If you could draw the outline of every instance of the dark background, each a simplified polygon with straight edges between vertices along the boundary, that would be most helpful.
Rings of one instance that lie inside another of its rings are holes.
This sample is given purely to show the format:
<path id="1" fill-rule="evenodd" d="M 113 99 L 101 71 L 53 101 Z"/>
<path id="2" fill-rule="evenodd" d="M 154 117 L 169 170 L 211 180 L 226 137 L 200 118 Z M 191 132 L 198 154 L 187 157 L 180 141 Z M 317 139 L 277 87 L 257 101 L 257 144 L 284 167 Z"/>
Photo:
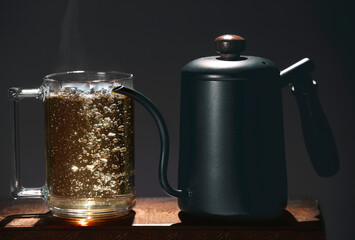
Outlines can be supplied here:
<path id="1" fill-rule="evenodd" d="M 310 163 L 304 145 L 296 102 L 288 88 L 283 89 L 286 153 L 287 157 L 289 198 L 318 198 L 325 220 L 327 239 L 354 239 L 355 187 L 355 155 L 354 60 L 355 51 L 354 18 L 350 5 L 351 1 L 290 0 L 260 1 L 154 1 L 88 1 L 0 0 L 0 90 L 1 122 L 0 199 L 9 198 L 9 113 L 6 90 L 13 86 L 28 88 L 40 86 L 43 75 L 69 69 L 102 70 L 116 70 L 133 73 L 135 77 L 135 88 L 147 95 L 158 106 L 165 118 L 170 131 L 171 147 L 169 173 L 172 184 L 176 184 L 178 156 L 180 81 L 180 70 L 185 63 L 199 57 L 215 55 L 213 38 L 225 33 L 236 33 L 247 39 L 246 55 L 256 55 L 271 59 L 282 69 L 306 56 L 315 61 L 317 68 L 312 77 L 319 82 L 319 97 L 334 133 L 338 148 L 341 166 L 337 175 L 330 178 L 322 178 L 316 175 Z M 38 100 L 26 100 L 21 103 L 22 178 L 26 186 L 41 186 L 44 181 L 44 136 L 42 107 Z M 150 117 L 143 108 L 137 105 L 136 110 L 136 187 L 138 196 L 165 196 L 158 183 L 157 172 L 160 145 L 157 131 Z"/>

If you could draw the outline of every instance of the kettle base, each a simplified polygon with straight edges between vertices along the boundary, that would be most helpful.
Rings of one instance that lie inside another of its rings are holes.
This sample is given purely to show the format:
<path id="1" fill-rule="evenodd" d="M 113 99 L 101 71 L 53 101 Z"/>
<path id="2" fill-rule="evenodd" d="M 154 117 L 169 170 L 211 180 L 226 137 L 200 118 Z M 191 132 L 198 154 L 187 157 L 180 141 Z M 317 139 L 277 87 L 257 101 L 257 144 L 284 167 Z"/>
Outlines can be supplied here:
<path id="1" fill-rule="evenodd" d="M 278 225 L 285 224 L 296 223 L 297 221 L 293 215 L 287 210 L 283 210 L 279 216 L 275 217 L 266 217 L 244 216 L 239 215 L 235 216 L 232 215 L 228 216 L 215 215 L 197 214 L 189 212 L 180 211 L 178 215 L 182 223 L 192 225 L 197 224 L 202 225 L 200 224 L 209 225 Z"/>

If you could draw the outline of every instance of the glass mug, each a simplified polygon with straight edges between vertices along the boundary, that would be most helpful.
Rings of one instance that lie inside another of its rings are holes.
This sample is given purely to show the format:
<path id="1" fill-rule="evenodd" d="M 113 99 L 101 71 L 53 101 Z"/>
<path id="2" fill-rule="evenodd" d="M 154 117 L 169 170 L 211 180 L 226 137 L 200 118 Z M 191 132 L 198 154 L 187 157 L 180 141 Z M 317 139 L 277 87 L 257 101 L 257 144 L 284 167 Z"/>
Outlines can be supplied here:
<path id="1" fill-rule="evenodd" d="M 43 198 L 54 216 L 72 219 L 101 219 L 127 215 L 135 204 L 134 134 L 134 99 L 141 103 L 152 115 L 158 127 L 162 144 L 161 153 L 161 160 L 168 157 L 168 135 L 165 122 L 158 110 L 145 96 L 133 89 L 133 75 L 119 72 L 97 72 L 73 71 L 46 75 L 40 88 L 32 89 L 9 88 L 9 100 L 11 101 L 13 138 L 12 142 L 13 146 L 13 175 L 11 181 L 11 193 L 13 198 Z M 46 156 L 46 182 L 44 186 L 39 188 L 24 188 L 20 182 L 19 157 L 18 106 L 20 99 L 36 97 L 44 102 L 45 116 Z M 167 169 L 164 165 L 159 168 Z"/>

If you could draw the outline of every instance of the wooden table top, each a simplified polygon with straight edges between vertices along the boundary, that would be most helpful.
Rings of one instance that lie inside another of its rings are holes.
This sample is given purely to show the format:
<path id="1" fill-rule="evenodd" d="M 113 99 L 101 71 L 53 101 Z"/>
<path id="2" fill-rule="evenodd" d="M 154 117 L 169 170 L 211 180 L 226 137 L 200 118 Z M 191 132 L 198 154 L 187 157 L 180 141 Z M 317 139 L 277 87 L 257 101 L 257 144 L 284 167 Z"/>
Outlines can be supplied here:
<path id="1" fill-rule="evenodd" d="M 16 200 L 0 202 L 0 239 L 83 239 L 87 240 L 92 239 L 175 239 L 270 239 L 324 239 L 322 223 L 316 201 L 312 200 L 305 201 L 297 200 L 289 201 L 284 216 L 277 221 L 269 222 L 234 222 L 216 223 L 204 222 L 194 219 L 189 219 L 179 210 L 176 199 L 171 198 L 138 198 L 136 205 L 131 213 L 127 216 L 108 221 L 103 221 L 94 223 L 82 221 L 65 221 L 53 218 L 43 200 Z"/>

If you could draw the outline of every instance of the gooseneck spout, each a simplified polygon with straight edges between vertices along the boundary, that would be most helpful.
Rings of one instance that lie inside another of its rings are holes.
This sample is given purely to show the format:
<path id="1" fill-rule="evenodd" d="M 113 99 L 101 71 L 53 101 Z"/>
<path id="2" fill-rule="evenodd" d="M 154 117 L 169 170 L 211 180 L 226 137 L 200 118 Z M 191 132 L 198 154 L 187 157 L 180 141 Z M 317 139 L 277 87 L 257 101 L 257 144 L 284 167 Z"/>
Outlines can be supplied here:
<path id="1" fill-rule="evenodd" d="M 177 197 L 184 197 L 186 194 L 186 192 L 179 189 L 173 188 L 169 183 L 167 175 L 168 164 L 169 152 L 169 139 L 168 130 L 164 119 L 159 111 L 151 101 L 145 96 L 141 93 L 136 90 L 122 86 L 112 89 L 113 92 L 122 94 L 130 97 L 138 102 L 150 113 L 154 120 L 158 128 L 161 142 L 161 147 L 159 169 L 159 179 L 160 183 L 163 188 L 169 195 Z"/>

